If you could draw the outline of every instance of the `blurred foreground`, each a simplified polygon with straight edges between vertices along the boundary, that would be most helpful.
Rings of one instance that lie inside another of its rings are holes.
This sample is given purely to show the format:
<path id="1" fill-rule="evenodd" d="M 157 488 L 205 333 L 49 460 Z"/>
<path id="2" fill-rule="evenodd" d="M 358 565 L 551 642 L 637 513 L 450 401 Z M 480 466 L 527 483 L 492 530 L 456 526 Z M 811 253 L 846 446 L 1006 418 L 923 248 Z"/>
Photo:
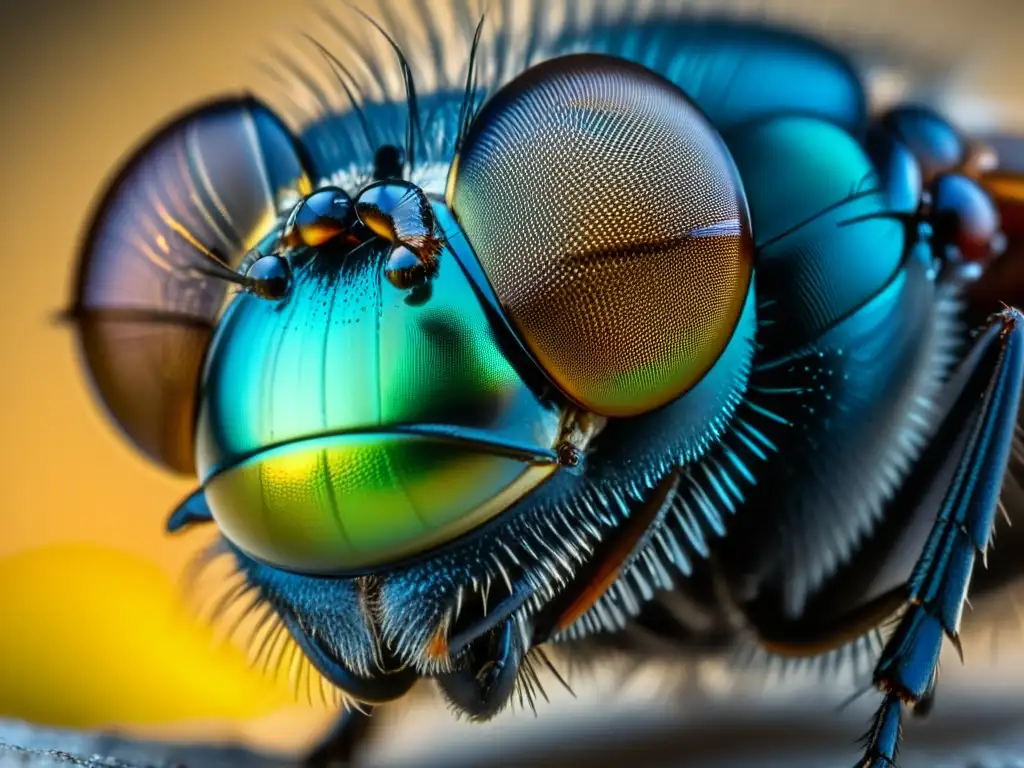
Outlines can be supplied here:
<path id="1" fill-rule="evenodd" d="M 858 690 L 848 666 L 819 675 L 819 668 L 791 669 L 780 677 L 777 668 L 761 667 L 742 676 L 717 662 L 684 668 L 656 661 L 636 668 L 614 660 L 583 668 L 556 658 L 556 667 L 567 673 L 576 695 L 562 688 L 550 674 L 540 676 L 551 701 L 539 701 L 536 714 L 516 708 L 483 725 L 457 722 L 428 686 L 416 689 L 408 700 L 378 711 L 376 728 L 355 762 L 368 768 L 469 768 L 473 766 L 636 766 L 704 768 L 848 768 L 859 755 L 854 741 L 864 732 L 877 701 L 874 691 L 849 701 L 849 692 Z M 929 719 L 908 721 L 900 768 L 1024 768 L 1024 636 L 1019 618 L 1018 588 L 978 605 L 965 618 L 964 665 L 950 649 L 944 656 L 937 701 Z M 0 766 L 73 766 L 223 768 L 293 766 L 295 752 L 261 753 L 216 739 L 190 744 L 175 738 L 167 742 L 146 742 L 126 735 L 71 732 L 0 720 Z M 293 733 L 288 741 L 307 744 L 316 733 Z"/>
<path id="2" fill-rule="evenodd" d="M 848 768 L 857 754 L 852 742 L 869 717 L 868 707 L 853 707 L 841 716 L 824 717 L 820 708 L 799 704 L 767 708 L 748 705 L 734 706 L 713 705 L 701 712 L 671 714 L 651 707 L 632 707 L 606 714 L 546 713 L 535 723 L 522 723 L 466 738 L 455 747 L 448 740 L 423 741 L 408 738 L 388 746 L 379 736 L 357 764 L 378 768 L 501 766 L 526 765 L 542 768 L 576 764 L 599 766 L 643 765 L 688 768 L 832 768 Z M 946 693 L 929 721 L 910 724 L 901 768 L 1006 768 L 1024 766 L 1024 701 Z M 13 723 L 0 724 L 0 739 L 20 745 L 13 748 L 0 743 L 0 766 L 102 766 L 113 768 L 144 766 L 186 766 L 191 768 L 289 765 L 285 761 L 230 748 L 167 746 L 39 730 Z"/>

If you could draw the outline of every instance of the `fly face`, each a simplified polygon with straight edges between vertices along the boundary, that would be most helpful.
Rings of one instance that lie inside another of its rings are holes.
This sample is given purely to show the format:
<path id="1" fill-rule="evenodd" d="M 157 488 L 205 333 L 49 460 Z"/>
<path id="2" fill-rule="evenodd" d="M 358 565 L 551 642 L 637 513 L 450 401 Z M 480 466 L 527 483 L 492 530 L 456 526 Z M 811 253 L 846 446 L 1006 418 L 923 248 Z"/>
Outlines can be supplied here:
<path id="1" fill-rule="evenodd" d="M 704 453 L 740 399 L 754 347 L 752 248 L 746 202 L 731 156 L 711 123 L 678 87 L 642 67 L 609 56 L 558 58 L 525 72 L 496 95 L 464 131 L 443 198 L 402 180 L 382 179 L 356 189 L 310 188 L 304 151 L 263 106 L 235 104 L 193 114 L 140 149 L 101 211 L 86 259 L 77 313 L 85 336 L 97 313 L 120 331 L 132 322 L 117 304 L 148 293 L 156 297 L 138 310 L 157 338 L 198 332 L 187 368 L 109 348 L 87 360 L 105 395 L 115 418 L 141 447 L 173 469 L 196 472 L 201 487 L 173 516 L 170 527 L 212 518 L 244 571 L 319 670 L 353 698 L 377 702 L 400 695 L 419 676 L 436 677 L 453 703 L 475 718 L 503 708 L 530 650 L 595 610 L 621 623 L 629 611 L 601 599 L 640 549 L 678 482 L 677 469 Z M 274 180 L 252 209 L 267 218 L 276 200 L 300 198 L 290 209 L 239 232 L 241 192 L 222 195 L 223 182 L 242 175 Z M 153 400 L 128 375 L 172 379 L 171 409 Z M 686 563 L 685 548 L 703 543 L 696 529 L 689 541 L 664 542 Z M 251 128 L 262 120 L 274 127 L 273 142 Z M 249 140 L 248 152 L 225 151 L 237 136 Z M 225 284 L 239 288 L 220 311 Z M 109 246 L 117 236 L 138 248 Z"/>
<path id="2" fill-rule="evenodd" d="M 375 183 L 354 196 L 351 224 L 328 241 L 291 247 L 287 225 L 279 243 L 292 266 L 289 290 L 276 302 L 245 293 L 234 300 L 220 322 L 208 355 L 198 416 L 197 462 L 206 502 L 227 540 L 262 566 L 333 577 L 331 584 L 376 607 L 351 617 L 379 641 L 385 668 L 404 666 L 439 678 L 450 699 L 473 716 L 488 716 L 504 705 L 528 650 L 588 611 L 612 583 L 647 529 L 676 461 L 698 454 L 742 387 L 750 350 L 751 247 L 745 202 L 727 149 L 705 118 L 677 88 L 639 67 L 604 57 L 569 57 L 530 71 L 509 85 L 475 120 L 449 176 L 447 202 L 429 200 L 419 188 L 400 182 Z M 616 446 L 624 427 L 649 438 L 653 462 L 638 469 Z M 633 516 L 645 522 L 609 548 L 600 545 Z M 326 635 L 316 619 L 292 609 L 310 637 Z M 332 663 L 356 666 L 340 653 Z"/>
<path id="3" fill-rule="evenodd" d="M 269 258 L 289 262 L 290 283 L 279 298 L 243 293 L 228 306 L 213 339 L 201 384 L 197 434 L 197 471 L 214 518 L 228 539 L 258 560 L 301 573 L 354 573 L 391 565 L 444 544 L 489 520 L 549 478 L 558 465 L 555 449 L 566 410 L 540 400 L 525 384 L 499 348 L 486 313 L 454 255 L 443 243 L 431 204 L 417 187 L 395 183 L 372 186 L 339 208 L 352 208 L 352 219 L 338 232 L 311 245 L 287 226 L 278 241 L 264 246 L 285 255 L 258 256 L 249 272 Z M 347 202 L 344 191 L 327 189 L 298 204 L 299 214 L 325 194 Z"/>

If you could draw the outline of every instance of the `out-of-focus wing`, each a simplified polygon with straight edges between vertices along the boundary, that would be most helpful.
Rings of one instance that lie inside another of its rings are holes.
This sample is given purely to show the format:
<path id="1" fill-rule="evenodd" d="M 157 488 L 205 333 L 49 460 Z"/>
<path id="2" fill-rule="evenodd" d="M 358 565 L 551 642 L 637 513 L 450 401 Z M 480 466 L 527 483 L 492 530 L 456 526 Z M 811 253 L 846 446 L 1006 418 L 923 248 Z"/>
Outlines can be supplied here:
<path id="1" fill-rule="evenodd" d="M 97 208 L 80 257 L 71 316 L 78 329 L 85 366 L 99 398 L 130 441 L 149 458 L 176 472 L 192 473 L 194 403 L 202 359 L 228 290 L 230 274 L 250 247 L 275 227 L 281 203 L 310 188 L 303 157 L 285 126 L 265 106 L 248 98 L 223 100 L 199 108 L 170 123 L 136 150 L 111 183 Z"/>

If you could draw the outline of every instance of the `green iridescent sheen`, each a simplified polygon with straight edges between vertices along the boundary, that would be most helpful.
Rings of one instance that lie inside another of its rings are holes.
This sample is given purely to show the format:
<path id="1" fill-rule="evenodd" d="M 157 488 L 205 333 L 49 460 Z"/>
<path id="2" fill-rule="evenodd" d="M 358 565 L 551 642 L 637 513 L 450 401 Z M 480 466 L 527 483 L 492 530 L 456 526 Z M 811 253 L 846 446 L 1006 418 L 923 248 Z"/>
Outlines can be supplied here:
<path id="1" fill-rule="evenodd" d="M 205 366 L 198 417 L 197 464 L 212 512 L 227 536 L 258 558 L 303 571 L 347 570 L 389 561 L 436 544 L 482 521 L 480 507 L 508 493 L 510 486 L 535 484 L 541 479 L 533 467 L 551 465 L 560 415 L 538 401 L 500 350 L 487 317 L 457 259 L 445 250 L 428 300 L 420 305 L 384 278 L 385 249 L 364 248 L 339 264 L 324 263 L 332 254 L 321 251 L 313 262 L 296 268 L 287 298 L 276 302 L 241 293 L 228 307 L 219 325 Z"/>

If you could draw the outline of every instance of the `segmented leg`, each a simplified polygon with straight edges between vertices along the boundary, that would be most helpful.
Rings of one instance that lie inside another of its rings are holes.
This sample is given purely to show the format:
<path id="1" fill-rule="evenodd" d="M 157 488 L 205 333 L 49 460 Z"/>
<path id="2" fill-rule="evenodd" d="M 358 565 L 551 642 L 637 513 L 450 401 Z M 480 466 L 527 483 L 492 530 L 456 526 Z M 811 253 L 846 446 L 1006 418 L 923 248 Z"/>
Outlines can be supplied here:
<path id="1" fill-rule="evenodd" d="M 951 381 L 950 390 L 958 395 L 944 422 L 944 433 L 952 427 L 966 438 L 940 505 L 935 523 L 908 585 L 908 605 L 875 668 L 874 683 L 885 696 L 866 738 L 865 754 L 858 768 L 893 768 L 896 764 L 903 705 L 915 705 L 931 694 L 944 636 L 950 638 L 959 651 L 959 626 L 977 553 L 985 556 L 992 532 L 999 496 L 1011 449 L 1024 374 L 1024 316 L 1010 308 L 993 319 Z"/>
<path id="2" fill-rule="evenodd" d="M 303 768 L 338 768 L 351 765 L 353 757 L 366 739 L 372 722 L 370 710 L 365 713 L 354 709 L 349 709 L 342 712 L 335 726 L 323 740 L 302 762 Z"/>

